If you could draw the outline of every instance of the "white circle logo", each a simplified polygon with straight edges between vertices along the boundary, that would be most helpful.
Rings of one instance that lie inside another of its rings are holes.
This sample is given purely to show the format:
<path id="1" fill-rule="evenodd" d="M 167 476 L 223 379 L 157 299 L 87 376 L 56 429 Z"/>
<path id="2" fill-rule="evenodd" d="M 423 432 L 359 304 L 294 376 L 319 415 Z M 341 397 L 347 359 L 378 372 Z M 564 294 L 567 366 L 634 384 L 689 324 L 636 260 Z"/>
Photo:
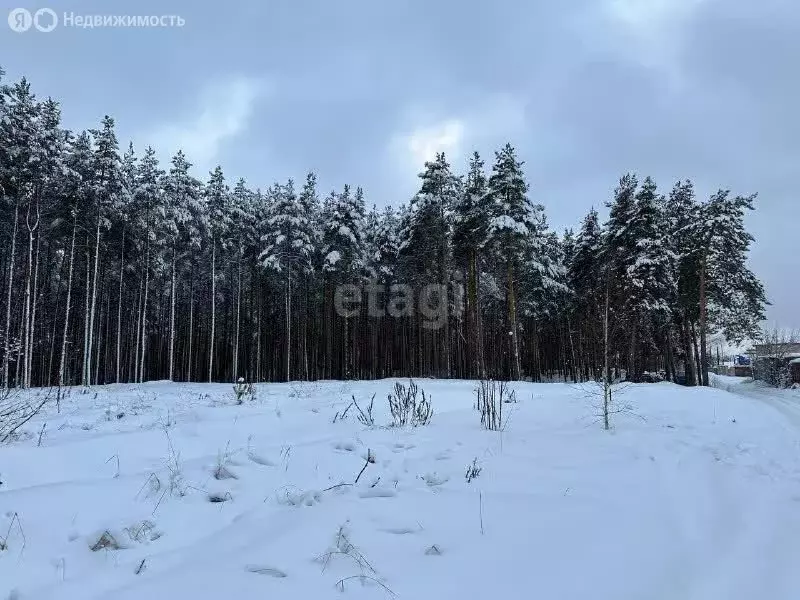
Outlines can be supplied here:
<path id="1" fill-rule="evenodd" d="M 47 33 L 53 31 L 58 24 L 58 18 L 56 12 L 49 8 L 43 8 L 36 11 L 33 17 L 34 26 L 41 32 Z"/>
<path id="2" fill-rule="evenodd" d="M 12 10 L 11 10 L 8 16 L 8 24 L 12 30 L 19 33 L 27 31 L 33 25 L 33 17 L 30 11 L 24 8 L 17 8 Z"/>

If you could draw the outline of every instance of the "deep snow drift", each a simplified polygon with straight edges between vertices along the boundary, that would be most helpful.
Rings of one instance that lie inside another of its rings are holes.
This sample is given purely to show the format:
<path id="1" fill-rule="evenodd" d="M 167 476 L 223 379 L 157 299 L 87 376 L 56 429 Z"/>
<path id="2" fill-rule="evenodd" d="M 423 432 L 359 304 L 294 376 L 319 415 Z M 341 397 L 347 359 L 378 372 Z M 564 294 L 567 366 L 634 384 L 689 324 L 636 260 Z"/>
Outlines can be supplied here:
<path id="1" fill-rule="evenodd" d="M 632 409 L 613 417 L 614 431 L 603 431 L 588 387 L 559 384 L 515 384 L 517 398 L 504 433 L 483 430 L 473 406 L 475 382 L 418 380 L 433 401 L 432 424 L 419 428 L 390 428 L 386 397 L 395 381 L 258 384 L 255 399 L 235 406 L 231 385 L 155 383 L 72 389 L 59 416 L 53 407 L 28 424 L 22 437 L 0 452 L 0 599 L 260 599 L 387 598 L 393 595 L 411 600 L 465 598 L 776 600 L 800 598 L 800 472 L 797 423 L 765 399 L 716 389 L 689 389 L 666 384 L 631 386 L 618 399 Z M 332 422 L 354 394 L 363 408 L 375 392 L 376 428 L 364 427 L 351 410 L 345 419 Z M 464 474 L 476 458 L 482 472 L 469 483 Z M 355 486 L 351 484 L 365 465 L 369 449 L 374 456 Z"/>

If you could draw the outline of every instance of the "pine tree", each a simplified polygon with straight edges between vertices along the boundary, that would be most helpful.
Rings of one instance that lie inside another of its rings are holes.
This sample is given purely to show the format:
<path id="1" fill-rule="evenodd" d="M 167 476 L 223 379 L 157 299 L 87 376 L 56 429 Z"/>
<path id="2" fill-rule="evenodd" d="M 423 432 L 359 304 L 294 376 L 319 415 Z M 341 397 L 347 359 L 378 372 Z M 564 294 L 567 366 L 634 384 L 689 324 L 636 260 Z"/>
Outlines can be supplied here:
<path id="1" fill-rule="evenodd" d="M 634 369 L 632 352 L 635 348 L 636 326 L 632 313 L 635 306 L 629 273 L 635 264 L 637 255 L 637 242 L 635 233 L 631 226 L 636 208 L 636 194 L 638 187 L 638 179 L 635 174 L 628 173 L 621 178 L 615 191 L 613 201 L 606 205 L 610 208 L 609 219 L 606 224 L 602 255 L 605 266 L 604 273 L 608 290 L 610 310 L 609 321 L 613 326 L 609 325 L 608 332 L 609 342 L 617 351 L 622 351 L 627 340 L 626 364 L 628 375 L 632 374 Z"/>
<path id="2" fill-rule="evenodd" d="M 88 132 L 83 132 L 68 144 L 66 160 L 67 170 L 65 193 L 70 202 L 71 232 L 69 265 L 64 322 L 58 377 L 59 390 L 67 384 L 66 374 L 67 347 L 71 313 L 75 248 L 78 225 L 78 216 L 87 202 L 89 194 L 88 189 L 93 177 L 91 140 Z"/>
<path id="3" fill-rule="evenodd" d="M 20 211 L 23 206 L 27 206 L 31 198 L 39 167 L 38 162 L 40 155 L 38 123 L 39 111 L 38 105 L 27 80 L 23 79 L 12 86 L 4 86 L 2 92 L 5 107 L 3 119 L 0 123 L 0 162 L 3 178 L 3 197 L 11 200 L 13 207 L 12 229 L 10 246 L 8 284 L 6 303 L 6 319 L 4 332 L 3 361 L 3 387 L 10 387 L 11 342 L 12 338 L 11 324 L 12 294 L 14 283 L 16 251 Z M 18 384 L 23 385 L 19 361 L 16 366 L 16 379 Z"/>
<path id="4" fill-rule="evenodd" d="M 455 257 L 461 257 L 461 266 L 467 271 L 467 310 L 468 334 L 470 341 L 470 353 L 473 358 L 471 373 L 484 379 L 486 374 L 483 350 L 483 337 L 481 319 L 480 284 L 480 274 L 482 266 L 482 255 L 488 239 L 490 212 L 490 196 L 487 192 L 487 181 L 484 171 L 484 163 L 478 152 L 474 152 L 471 158 L 464 188 L 454 210 L 453 253 Z"/>
<path id="5" fill-rule="evenodd" d="M 324 260 L 323 269 L 331 285 L 354 284 L 361 281 L 364 272 L 364 241 L 362 235 L 364 228 L 365 210 L 363 194 L 360 188 L 352 196 L 349 185 L 345 185 L 342 192 L 333 196 L 327 208 L 323 238 L 324 250 Z M 352 348 L 351 350 L 349 316 L 344 316 L 342 323 L 342 368 L 346 378 L 352 377 L 353 369 L 351 364 Z"/>
<path id="6" fill-rule="evenodd" d="M 173 381 L 175 372 L 175 349 L 177 326 L 176 322 L 177 282 L 179 278 L 183 280 L 187 273 L 190 279 L 189 300 L 189 347 L 187 351 L 188 359 L 186 378 L 191 380 L 191 365 L 193 361 L 194 320 L 194 280 L 195 254 L 201 252 L 203 237 L 208 227 L 202 195 L 202 184 L 189 173 L 191 166 L 182 151 L 178 151 L 171 160 L 171 167 L 163 182 L 165 211 L 164 226 L 169 242 L 166 248 L 169 255 L 167 259 L 171 267 L 170 290 L 169 348 L 168 353 L 169 372 L 168 378 Z M 188 261 L 190 269 L 186 268 Z"/>
<path id="7" fill-rule="evenodd" d="M 578 340 L 579 354 L 585 359 L 582 377 L 588 379 L 597 376 L 596 368 L 601 364 L 601 337 L 600 324 L 603 320 L 604 292 L 603 263 L 601 259 L 602 235 L 597 212 L 593 207 L 584 219 L 580 230 L 574 241 L 568 260 L 567 283 L 573 294 L 573 317 L 579 329 L 585 335 Z"/>
<path id="8" fill-rule="evenodd" d="M 713 313 L 715 324 L 720 327 L 728 338 L 735 341 L 758 335 L 760 321 L 764 319 L 765 293 L 762 285 L 746 266 L 746 258 L 753 239 L 744 226 L 745 211 L 752 210 L 755 196 L 741 196 L 731 197 L 729 190 L 720 190 L 698 209 L 698 218 L 687 226 L 693 245 L 699 294 L 699 322 L 700 358 L 702 385 L 708 386 L 708 370 L 707 343 L 709 312 Z"/>
<path id="9" fill-rule="evenodd" d="M 227 209 L 229 202 L 229 189 L 225 182 L 222 168 L 217 166 L 210 176 L 205 188 L 205 198 L 211 236 L 211 320 L 209 346 L 208 381 L 213 381 L 213 370 L 214 358 L 217 351 L 216 344 L 217 262 L 218 258 L 218 253 L 227 249 L 227 238 L 230 228 L 229 216 Z"/>
<path id="10" fill-rule="evenodd" d="M 285 350 L 285 380 L 290 381 L 292 377 L 291 358 L 293 348 L 291 323 L 293 282 L 294 278 L 300 274 L 311 270 L 314 251 L 314 230 L 308 214 L 299 201 L 294 190 L 294 183 L 291 179 L 284 185 L 275 185 L 271 191 L 272 201 L 270 214 L 267 222 L 269 229 L 262 237 L 262 250 L 259 255 L 259 259 L 266 268 L 282 276 L 284 283 Z M 315 177 L 310 174 L 306 183 L 315 182 Z"/>
<path id="11" fill-rule="evenodd" d="M 102 129 L 91 131 L 94 139 L 92 201 L 94 205 L 93 209 L 96 213 L 93 279 L 89 317 L 87 352 L 84 361 L 84 384 L 92 384 L 91 368 L 93 356 L 94 328 L 98 290 L 99 267 L 101 248 L 101 232 L 110 226 L 108 211 L 114 206 L 123 189 L 123 178 L 117 140 L 114 130 L 114 120 L 107 115 L 102 121 Z"/>
<path id="12" fill-rule="evenodd" d="M 149 329 L 148 323 L 151 273 L 153 267 L 154 257 L 162 245 L 163 239 L 160 234 L 163 230 L 163 205 L 162 180 L 164 173 L 159 167 L 155 151 L 152 147 L 147 147 L 139 165 L 132 201 L 132 208 L 137 216 L 135 226 L 139 255 L 143 256 L 139 307 L 137 319 L 136 344 L 136 354 L 134 358 L 135 380 L 141 382 L 146 380 L 146 373 L 145 369 L 147 356 Z"/>
<path id="13" fill-rule="evenodd" d="M 511 377 L 516 380 L 520 379 L 522 373 L 519 348 L 516 287 L 518 274 L 523 258 L 526 242 L 536 229 L 535 208 L 528 197 L 528 185 L 525 181 L 522 169 L 523 163 L 517 159 L 515 149 L 507 143 L 501 150 L 495 153 L 495 162 L 491 176 L 488 182 L 488 194 L 491 201 L 491 215 L 488 232 L 489 243 L 493 252 L 504 266 L 506 290 L 506 298 L 510 346 Z"/>
<path id="14" fill-rule="evenodd" d="M 667 248 L 674 256 L 673 269 L 673 278 L 675 282 L 675 297 L 673 311 L 673 325 L 677 330 L 684 360 L 687 385 L 695 385 L 697 381 L 695 366 L 696 362 L 691 341 L 691 324 L 699 319 L 699 291 L 695 275 L 698 269 L 697 258 L 691 225 L 698 216 L 699 208 L 695 199 L 694 186 L 690 180 L 675 183 L 664 206 L 666 235 L 664 241 Z M 671 356 L 671 347 L 666 350 Z"/>
<path id="15" fill-rule="evenodd" d="M 422 328 L 438 329 L 441 347 L 437 349 L 439 357 L 437 364 L 438 376 L 451 377 L 449 300 L 452 224 L 452 212 L 460 193 L 460 180 L 452 173 L 444 153 L 438 153 L 434 161 L 425 162 L 425 169 L 419 176 L 421 180 L 420 190 L 411 201 L 399 251 L 410 280 L 421 290 L 423 286 L 438 285 L 438 302 L 448 313 L 441 323 L 426 320 L 421 323 Z"/>
<path id="16" fill-rule="evenodd" d="M 644 369 L 643 361 L 638 359 L 653 351 L 657 335 L 663 335 L 663 329 L 668 325 L 671 315 L 670 307 L 674 302 L 675 285 L 672 268 L 673 256 L 664 240 L 666 220 L 659 207 L 660 203 L 656 193 L 657 187 L 653 180 L 647 176 L 636 195 L 634 208 L 628 228 L 635 243 L 635 251 L 626 273 L 629 284 L 631 318 L 634 329 L 632 338 L 631 359 L 633 367 L 632 379 L 638 382 Z"/>

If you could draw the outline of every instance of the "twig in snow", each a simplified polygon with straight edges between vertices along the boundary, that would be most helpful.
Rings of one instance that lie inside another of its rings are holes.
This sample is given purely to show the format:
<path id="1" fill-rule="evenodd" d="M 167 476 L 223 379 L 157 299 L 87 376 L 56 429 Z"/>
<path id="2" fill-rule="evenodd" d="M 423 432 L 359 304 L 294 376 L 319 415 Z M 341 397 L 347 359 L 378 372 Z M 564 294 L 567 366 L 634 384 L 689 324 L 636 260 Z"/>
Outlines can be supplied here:
<path id="1" fill-rule="evenodd" d="M 382 588 L 393 598 L 397 597 L 397 594 L 373 576 L 363 575 L 356 575 L 345 577 L 337 581 L 336 585 L 342 593 L 344 592 L 345 586 L 345 582 L 351 580 L 356 579 L 360 580 L 363 586 L 364 581 L 369 581 L 378 585 Z"/>
<path id="2" fill-rule="evenodd" d="M 38 437 L 37 447 L 41 447 L 43 436 L 47 425 L 46 421 L 43 425 Z"/>
<path id="3" fill-rule="evenodd" d="M 480 492 L 479 495 L 479 509 L 480 525 L 481 535 L 484 535 L 483 515 L 482 506 L 482 492 Z"/>
<path id="4" fill-rule="evenodd" d="M 349 486 L 353 486 L 357 484 L 361 476 L 364 472 L 370 463 L 375 463 L 375 456 L 369 448 L 368 450 L 367 457 L 364 465 L 352 483 L 346 482 L 341 482 L 323 490 L 323 492 L 328 491 L 342 487 Z M 376 482 L 370 487 L 375 487 L 377 484 L 377 480 Z M 381 480 L 379 476 L 378 481 Z"/>
<path id="5" fill-rule="evenodd" d="M 0 538 L 0 551 L 7 550 L 9 546 L 8 541 L 14 524 L 16 523 L 21 536 L 22 536 L 23 542 L 20 552 L 24 551 L 27 542 L 18 513 L 14 512 L 5 537 Z"/>
<path id="6" fill-rule="evenodd" d="M 370 463 L 375 463 L 375 457 L 370 449 L 368 449 L 367 459 L 364 466 L 354 481 L 354 485 L 356 484 L 365 470 Z"/>
<path id="7" fill-rule="evenodd" d="M 364 409 L 363 411 L 357 402 L 354 395 L 352 395 L 352 404 L 355 405 L 360 414 L 357 416 L 360 423 L 368 427 L 373 427 L 375 424 L 374 417 L 372 413 L 374 404 L 375 394 L 373 394 L 369 404 L 365 413 Z"/>
<path id="8" fill-rule="evenodd" d="M 118 478 L 120 474 L 120 466 L 119 459 L 118 455 L 115 454 L 107 459 L 106 464 L 108 464 L 112 459 L 116 459 L 116 471 L 114 477 L 114 478 Z"/>

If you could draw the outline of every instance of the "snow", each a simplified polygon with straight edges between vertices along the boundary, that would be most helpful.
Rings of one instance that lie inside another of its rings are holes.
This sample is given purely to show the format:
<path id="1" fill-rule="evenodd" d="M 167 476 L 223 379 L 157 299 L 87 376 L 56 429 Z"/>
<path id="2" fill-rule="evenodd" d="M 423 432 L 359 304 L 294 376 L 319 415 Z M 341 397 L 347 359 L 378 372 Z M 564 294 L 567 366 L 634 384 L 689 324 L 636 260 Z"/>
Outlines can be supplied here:
<path id="1" fill-rule="evenodd" d="M 324 262 L 328 265 L 334 265 L 338 263 L 341 259 L 341 253 L 337 250 L 331 250 L 327 255 Z"/>
<path id="2" fill-rule="evenodd" d="M 507 231 L 518 234 L 525 235 L 528 233 L 528 228 L 524 222 L 515 220 L 510 216 L 505 214 L 493 218 L 490 223 L 490 229 L 493 231 Z"/>
<path id="3" fill-rule="evenodd" d="M 161 383 L 72 388 L 58 415 L 53 408 L 28 424 L 21 438 L 0 451 L 0 598 L 27 600 L 282 598 L 314 599 L 399 597 L 417 600 L 457 598 L 660 599 L 718 600 L 800 598 L 800 468 L 798 445 L 800 393 L 779 394 L 737 379 L 714 377 L 715 385 L 729 389 L 682 388 L 667 383 L 631 386 L 617 396 L 630 409 L 613 416 L 614 431 L 602 431 L 591 387 L 560 384 L 514 384 L 519 403 L 503 407 L 510 416 L 504 433 L 483 431 L 473 405 L 473 382 L 422 379 L 417 382 L 433 400 L 434 417 L 427 428 L 390 428 L 386 397 L 395 381 L 257 384 L 255 399 L 236 406 L 232 385 Z M 364 409 L 374 393 L 376 428 L 363 427 L 350 411 L 344 420 L 334 419 L 355 397 Z M 482 472 L 469 484 L 464 475 L 475 458 Z"/>

